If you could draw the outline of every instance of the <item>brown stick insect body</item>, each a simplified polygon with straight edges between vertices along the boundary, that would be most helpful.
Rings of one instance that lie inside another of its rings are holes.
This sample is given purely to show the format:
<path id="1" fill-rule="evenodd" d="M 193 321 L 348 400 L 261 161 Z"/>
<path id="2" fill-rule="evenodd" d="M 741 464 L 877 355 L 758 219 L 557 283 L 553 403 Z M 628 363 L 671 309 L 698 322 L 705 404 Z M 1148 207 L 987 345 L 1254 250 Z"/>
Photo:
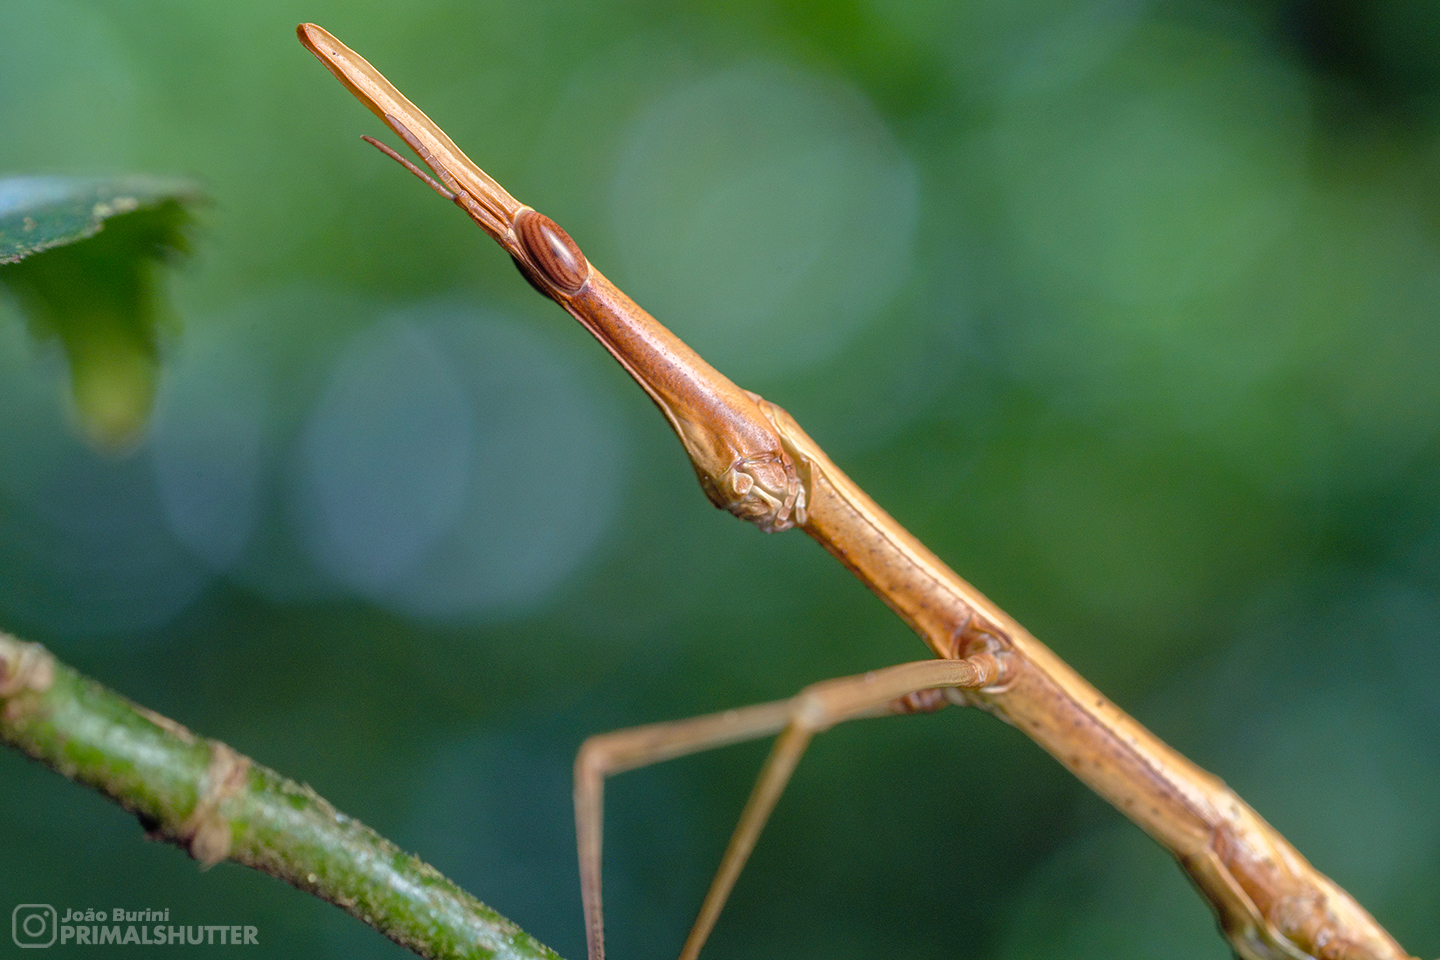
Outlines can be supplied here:
<path id="1" fill-rule="evenodd" d="M 601 960 L 600 859 L 603 778 L 611 774 L 717 745 L 779 733 L 681 956 L 696 956 L 777 798 L 813 734 L 845 719 L 960 704 L 980 707 L 1015 725 L 1172 853 L 1211 905 L 1234 950 L 1245 959 L 1404 960 L 1410 957 L 1351 896 L 1317 870 L 1227 786 L 1149 733 L 909 534 L 839 470 L 783 409 L 734 385 L 607 280 L 554 221 L 515 200 L 461 152 L 443 132 L 364 60 L 321 28 L 304 23 L 299 38 L 367 107 L 383 119 L 435 171 L 439 184 L 388 148 L 383 148 L 463 209 L 512 256 L 532 285 L 564 307 L 606 347 L 653 399 L 680 438 L 709 500 L 770 533 L 798 526 L 833 554 L 923 638 L 936 658 L 815 685 L 790 700 L 591 738 L 576 762 L 577 831 L 590 958 Z"/>

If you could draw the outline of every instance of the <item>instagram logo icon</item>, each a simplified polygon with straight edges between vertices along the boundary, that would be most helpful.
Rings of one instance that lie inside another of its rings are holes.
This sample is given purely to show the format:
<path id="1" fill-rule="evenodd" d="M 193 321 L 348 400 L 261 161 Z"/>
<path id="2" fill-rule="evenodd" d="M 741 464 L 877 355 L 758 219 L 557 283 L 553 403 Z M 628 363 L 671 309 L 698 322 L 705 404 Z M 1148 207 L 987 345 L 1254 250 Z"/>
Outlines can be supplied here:
<path id="1" fill-rule="evenodd" d="M 18 904 L 12 912 L 12 939 L 17 946 L 23 948 L 43 948 L 51 946 L 56 940 L 56 912 L 53 906 L 46 904 Z"/>

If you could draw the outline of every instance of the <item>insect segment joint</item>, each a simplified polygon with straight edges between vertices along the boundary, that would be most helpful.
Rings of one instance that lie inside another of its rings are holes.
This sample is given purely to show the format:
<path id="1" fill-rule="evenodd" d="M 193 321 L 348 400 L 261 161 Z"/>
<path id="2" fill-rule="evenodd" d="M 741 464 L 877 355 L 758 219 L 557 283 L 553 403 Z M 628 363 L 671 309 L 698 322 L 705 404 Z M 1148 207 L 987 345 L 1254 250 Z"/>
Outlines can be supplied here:
<path id="1" fill-rule="evenodd" d="M 784 531 L 806 520 L 808 493 L 789 457 L 781 449 L 763 454 L 737 459 L 721 477 L 718 484 L 707 483 L 707 478 L 701 477 L 702 486 L 712 501 L 735 516 L 754 524 L 763 531 L 769 533 Z"/>
<path id="2" fill-rule="evenodd" d="M 1017 666 L 1013 659 L 1017 656 L 1012 642 L 1000 630 L 978 622 L 973 616 L 964 629 L 958 632 L 955 639 L 954 657 L 972 663 L 977 670 L 977 683 L 969 688 L 951 688 L 944 693 L 954 703 L 986 707 L 974 700 L 972 691 L 992 695 L 1006 692 L 1016 678 Z"/>

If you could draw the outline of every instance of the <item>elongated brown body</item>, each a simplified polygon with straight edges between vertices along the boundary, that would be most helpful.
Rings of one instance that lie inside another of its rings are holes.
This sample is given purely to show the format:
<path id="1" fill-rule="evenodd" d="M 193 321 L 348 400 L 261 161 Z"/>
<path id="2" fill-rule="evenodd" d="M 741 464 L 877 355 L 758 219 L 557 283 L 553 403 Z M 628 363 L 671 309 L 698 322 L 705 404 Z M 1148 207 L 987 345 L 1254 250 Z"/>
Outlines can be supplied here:
<path id="1" fill-rule="evenodd" d="M 1235 951 L 1248 960 L 1313 957 L 1325 960 L 1413 960 L 1351 896 L 1318 871 L 1219 779 L 1196 766 L 1132 719 L 908 533 L 840 471 L 784 410 L 734 385 L 607 280 L 554 222 L 519 203 L 460 152 L 444 133 L 359 56 L 314 24 L 299 27 L 300 39 L 349 89 L 408 142 L 446 184 L 441 189 L 511 254 L 534 286 L 565 308 L 591 332 L 649 394 L 681 439 L 709 500 L 769 532 L 800 526 L 866 584 L 922 637 L 936 657 L 957 660 L 984 650 L 1004 666 L 996 686 L 945 691 L 949 698 L 993 713 L 1017 727 L 1172 853 L 1210 904 Z"/>

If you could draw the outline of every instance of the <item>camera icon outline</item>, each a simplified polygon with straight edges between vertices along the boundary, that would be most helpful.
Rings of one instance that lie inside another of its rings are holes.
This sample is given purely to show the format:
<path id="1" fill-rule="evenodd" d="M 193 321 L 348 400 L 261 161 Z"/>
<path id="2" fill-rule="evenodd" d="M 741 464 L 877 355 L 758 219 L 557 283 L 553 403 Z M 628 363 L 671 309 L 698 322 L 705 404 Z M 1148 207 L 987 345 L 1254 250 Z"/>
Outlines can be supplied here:
<path id="1" fill-rule="evenodd" d="M 12 911 L 12 940 L 19 948 L 48 948 L 56 942 L 57 934 L 57 914 L 54 907 L 48 904 L 17 904 Z M 35 920 L 42 921 L 39 929 L 32 931 L 30 923 Z M 49 939 L 41 942 L 47 923 L 49 932 Z"/>

